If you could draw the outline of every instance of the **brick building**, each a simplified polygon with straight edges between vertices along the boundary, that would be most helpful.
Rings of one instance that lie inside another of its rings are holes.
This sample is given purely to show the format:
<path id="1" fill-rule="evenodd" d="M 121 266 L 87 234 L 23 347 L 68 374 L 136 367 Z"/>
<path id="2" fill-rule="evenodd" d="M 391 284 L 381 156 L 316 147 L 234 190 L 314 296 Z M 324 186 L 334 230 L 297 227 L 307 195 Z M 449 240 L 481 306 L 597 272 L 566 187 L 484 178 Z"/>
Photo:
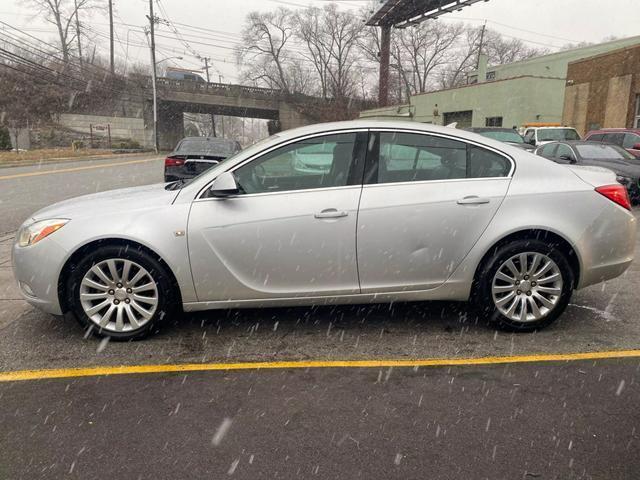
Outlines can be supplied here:
<path id="1" fill-rule="evenodd" d="M 563 124 L 574 127 L 582 134 L 594 129 L 607 128 L 640 128 L 640 45 L 636 45 L 572 62 L 568 65 L 563 116 Z"/>

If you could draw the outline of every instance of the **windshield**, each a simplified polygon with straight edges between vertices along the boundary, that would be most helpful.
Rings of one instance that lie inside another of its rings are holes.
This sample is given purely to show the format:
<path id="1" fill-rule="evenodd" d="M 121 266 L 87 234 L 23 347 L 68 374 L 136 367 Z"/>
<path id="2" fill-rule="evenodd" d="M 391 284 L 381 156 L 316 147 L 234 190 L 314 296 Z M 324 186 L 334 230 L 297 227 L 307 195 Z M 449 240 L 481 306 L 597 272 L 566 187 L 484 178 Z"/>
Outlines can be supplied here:
<path id="1" fill-rule="evenodd" d="M 624 159 L 629 160 L 636 158 L 625 150 L 619 147 L 611 145 L 602 145 L 594 144 L 592 145 L 577 145 L 576 148 L 582 158 L 591 159 L 600 159 L 605 160 L 609 159 L 614 160 Z"/>
<path id="2" fill-rule="evenodd" d="M 514 143 L 520 144 L 524 142 L 523 138 L 517 132 L 513 131 L 500 130 L 494 131 L 488 130 L 486 131 L 479 131 L 478 133 L 483 136 L 503 142 Z"/>
<path id="3" fill-rule="evenodd" d="M 189 138 L 181 141 L 178 145 L 175 151 L 180 154 L 185 154 L 194 153 L 216 155 L 229 155 L 238 151 L 237 145 L 235 142 L 223 141 L 218 141 L 213 139 L 203 138 Z"/>
<path id="4" fill-rule="evenodd" d="M 569 128 L 564 129 L 560 128 L 552 128 L 548 129 L 539 129 L 537 132 L 538 137 L 538 141 L 544 142 L 545 141 L 565 141 L 580 140 L 580 137 L 576 130 Z"/>

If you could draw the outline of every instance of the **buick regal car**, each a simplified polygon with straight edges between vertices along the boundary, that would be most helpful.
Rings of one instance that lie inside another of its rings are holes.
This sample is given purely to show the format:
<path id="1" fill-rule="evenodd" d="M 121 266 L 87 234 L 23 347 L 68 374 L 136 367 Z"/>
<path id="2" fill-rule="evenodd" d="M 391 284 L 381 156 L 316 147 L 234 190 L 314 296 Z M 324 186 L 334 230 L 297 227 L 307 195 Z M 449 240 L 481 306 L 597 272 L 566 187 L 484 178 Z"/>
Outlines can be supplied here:
<path id="1" fill-rule="evenodd" d="M 621 275 L 633 261 L 636 227 L 626 190 L 610 171 L 598 168 L 560 165 L 504 143 L 461 130 L 416 123 L 357 120 L 304 127 L 280 133 L 250 147 L 188 181 L 145 186 L 89 195 L 59 203 L 34 213 L 21 227 L 12 251 L 15 276 L 25 300 L 54 315 L 71 312 L 88 331 L 118 339 L 139 338 L 158 329 L 162 322 L 185 311 L 255 307 L 297 306 L 438 300 L 471 301 L 484 318 L 505 329 L 527 331 L 546 327 L 561 315 L 574 291 Z M 290 159 L 318 144 L 332 153 L 328 169 L 300 171 Z"/>

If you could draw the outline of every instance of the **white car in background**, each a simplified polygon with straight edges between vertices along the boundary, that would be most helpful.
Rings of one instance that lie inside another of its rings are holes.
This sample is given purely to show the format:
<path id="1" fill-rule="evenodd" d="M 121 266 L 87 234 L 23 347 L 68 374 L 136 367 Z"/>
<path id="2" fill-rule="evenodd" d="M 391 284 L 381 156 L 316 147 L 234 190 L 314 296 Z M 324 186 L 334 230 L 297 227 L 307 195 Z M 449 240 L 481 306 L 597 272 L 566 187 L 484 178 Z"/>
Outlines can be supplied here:
<path id="1" fill-rule="evenodd" d="M 538 146 L 555 141 L 574 141 L 581 140 L 579 133 L 574 128 L 566 127 L 528 127 L 524 133 L 524 142 L 534 146 Z"/>

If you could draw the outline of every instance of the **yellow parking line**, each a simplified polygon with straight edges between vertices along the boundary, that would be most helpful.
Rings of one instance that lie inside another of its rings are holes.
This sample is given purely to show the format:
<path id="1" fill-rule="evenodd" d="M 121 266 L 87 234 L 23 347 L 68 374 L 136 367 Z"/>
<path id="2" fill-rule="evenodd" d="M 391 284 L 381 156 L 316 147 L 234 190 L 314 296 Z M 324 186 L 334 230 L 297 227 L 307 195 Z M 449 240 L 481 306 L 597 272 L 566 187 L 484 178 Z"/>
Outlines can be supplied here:
<path id="1" fill-rule="evenodd" d="M 346 360 L 331 361 L 325 360 L 258 362 L 189 364 L 113 366 L 12 371 L 0 372 L 0 382 L 22 381 L 48 379 L 131 374 L 187 372 L 245 370 L 278 369 L 341 368 L 431 367 L 454 366 L 470 366 L 526 363 L 631 358 L 640 358 L 640 350 L 622 350 L 618 351 L 586 352 L 578 353 L 505 356 L 466 358 L 399 360 Z"/>
<path id="2" fill-rule="evenodd" d="M 86 170 L 101 168 L 105 168 L 123 165 L 128 165 L 156 161 L 160 158 L 153 158 L 151 159 L 136 160 L 121 162 L 115 162 L 102 164 L 67 168 L 52 170 L 32 172 L 1 176 L 0 175 L 0 180 L 4 180 L 25 177 L 47 175 L 52 174 L 63 173 Z"/>

